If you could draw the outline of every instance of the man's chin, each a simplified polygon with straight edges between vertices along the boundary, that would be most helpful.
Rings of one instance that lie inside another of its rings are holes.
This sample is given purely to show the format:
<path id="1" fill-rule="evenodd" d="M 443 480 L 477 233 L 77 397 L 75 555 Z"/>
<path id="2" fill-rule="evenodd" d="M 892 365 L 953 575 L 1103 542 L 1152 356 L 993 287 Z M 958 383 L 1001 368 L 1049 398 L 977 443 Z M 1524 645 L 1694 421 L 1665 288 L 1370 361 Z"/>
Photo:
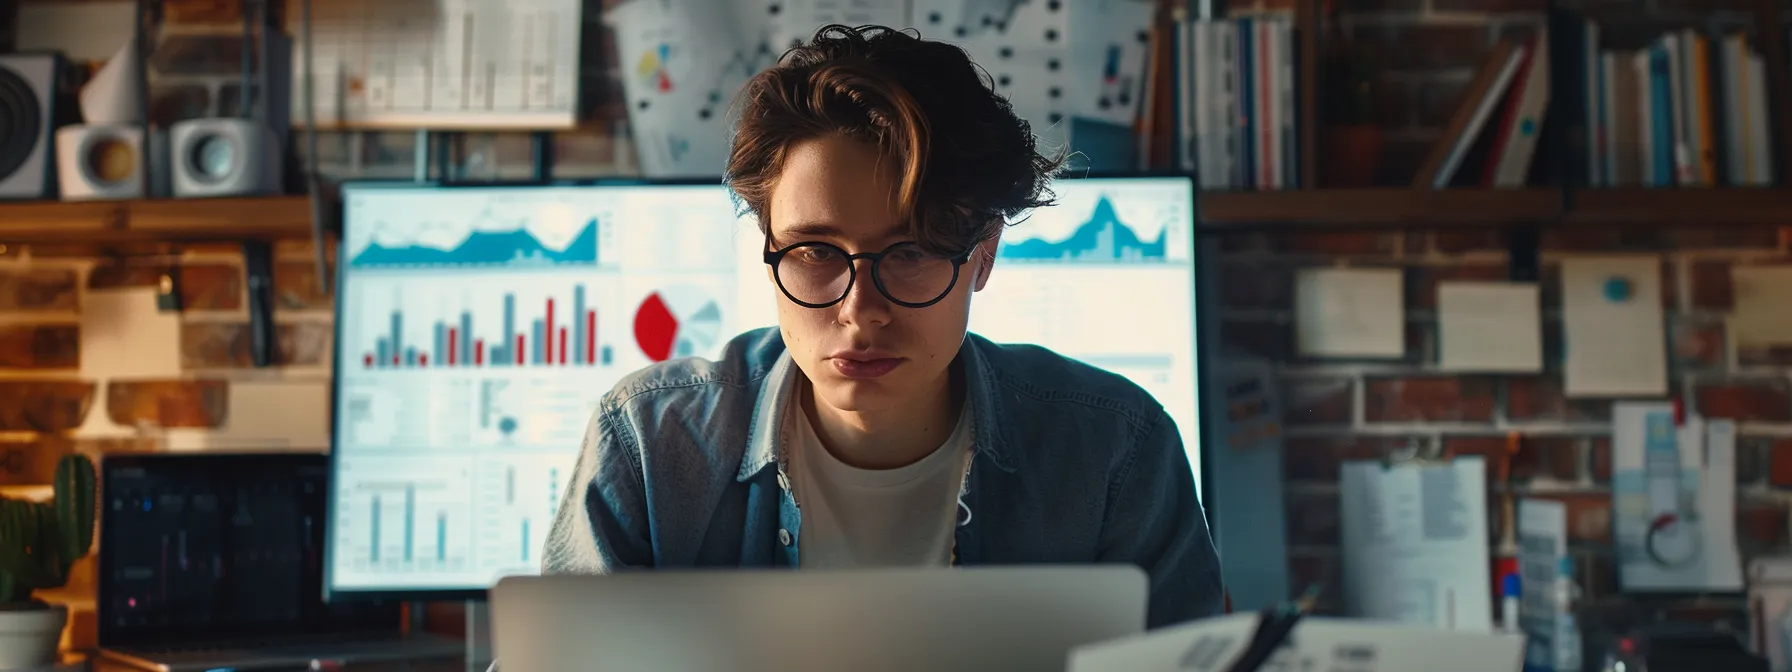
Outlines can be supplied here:
<path id="1" fill-rule="evenodd" d="M 875 410 L 889 406 L 898 395 L 897 389 L 886 379 L 855 379 L 836 376 L 829 376 L 826 380 L 811 381 L 818 398 L 829 406 L 842 411 L 859 412 Z"/>

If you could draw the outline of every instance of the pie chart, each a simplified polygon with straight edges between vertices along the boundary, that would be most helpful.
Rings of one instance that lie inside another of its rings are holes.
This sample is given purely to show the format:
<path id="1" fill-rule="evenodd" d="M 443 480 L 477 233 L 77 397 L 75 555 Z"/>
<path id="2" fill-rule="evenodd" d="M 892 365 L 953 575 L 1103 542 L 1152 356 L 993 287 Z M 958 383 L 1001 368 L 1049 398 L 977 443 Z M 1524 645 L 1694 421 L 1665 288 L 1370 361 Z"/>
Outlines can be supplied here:
<path id="1" fill-rule="evenodd" d="M 643 354 L 652 361 L 659 362 L 678 357 L 698 356 L 709 353 L 719 342 L 722 332 L 722 317 L 720 307 L 709 294 L 694 288 L 668 288 L 649 293 L 641 302 L 634 315 L 633 331 L 636 342 Z"/>

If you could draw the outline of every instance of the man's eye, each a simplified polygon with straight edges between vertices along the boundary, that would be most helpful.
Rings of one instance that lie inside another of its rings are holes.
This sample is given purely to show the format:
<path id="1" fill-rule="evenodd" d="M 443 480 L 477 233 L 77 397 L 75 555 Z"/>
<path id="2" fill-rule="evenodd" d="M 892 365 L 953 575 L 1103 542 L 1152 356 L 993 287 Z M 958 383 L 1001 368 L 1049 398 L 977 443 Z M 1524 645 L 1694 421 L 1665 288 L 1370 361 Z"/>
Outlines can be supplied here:
<path id="1" fill-rule="evenodd" d="M 798 254 L 802 261 L 810 263 L 825 263 L 833 261 L 839 257 L 837 252 L 827 248 L 813 247 L 800 250 Z"/>

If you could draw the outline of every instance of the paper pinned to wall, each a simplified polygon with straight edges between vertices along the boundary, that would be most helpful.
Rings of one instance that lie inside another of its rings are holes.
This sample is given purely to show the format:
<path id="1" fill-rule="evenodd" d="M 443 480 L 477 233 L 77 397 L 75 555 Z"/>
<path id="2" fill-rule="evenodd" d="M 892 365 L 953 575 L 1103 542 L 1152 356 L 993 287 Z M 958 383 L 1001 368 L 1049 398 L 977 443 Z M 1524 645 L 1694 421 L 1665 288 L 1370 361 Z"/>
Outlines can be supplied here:
<path id="1" fill-rule="evenodd" d="M 171 377 L 180 375 L 180 314 L 175 312 L 161 312 L 157 306 L 157 288 L 139 288 L 88 291 L 84 296 L 80 333 L 80 371 L 82 377 L 92 379 L 136 377 L 141 378 Z"/>
<path id="2" fill-rule="evenodd" d="M 122 427 L 112 422 L 108 411 L 105 381 L 118 378 L 172 378 L 181 376 L 180 340 L 181 324 L 179 313 L 158 310 L 156 287 L 134 287 L 121 289 L 88 291 L 83 296 L 79 348 L 81 378 L 98 382 L 91 406 L 82 424 L 73 434 L 78 438 L 89 439 L 130 437 L 136 434 L 135 428 Z"/>
<path id="3" fill-rule="evenodd" d="M 1732 284 L 1734 304 L 1729 326 L 1739 356 L 1746 354 L 1764 356 L 1772 351 L 1792 349 L 1792 299 L 1792 266 L 1733 266 L 1732 271 Z"/>
<path id="4" fill-rule="evenodd" d="M 1535 283 L 1444 282 L 1438 285 L 1440 352 L 1440 368 L 1447 371 L 1480 372 L 1538 372 L 1543 368 L 1539 289 Z"/>
<path id="5" fill-rule="evenodd" d="M 224 450 L 313 450 L 330 447 L 330 396 L 328 380 L 234 380 L 229 388 L 224 426 L 214 429 L 168 429 L 164 435 L 169 451 Z"/>
<path id="6" fill-rule="evenodd" d="M 1149 36 L 1156 9 L 1156 3 L 1140 0 L 1086 0 L 1064 4 L 1072 7 L 1070 51 L 1074 56 L 1070 63 L 1070 112 L 1076 116 L 1129 126 L 1136 121 L 1147 84 L 1144 80 L 1150 45 Z"/>
<path id="7" fill-rule="evenodd" d="M 1462 456 L 1445 463 L 1388 467 L 1378 460 L 1349 461 L 1342 465 L 1340 483 L 1341 552 L 1345 615 L 1450 630 L 1488 631 L 1492 626 L 1491 580 L 1485 461 L 1479 456 Z"/>
<path id="8" fill-rule="evenodd" d="M 1661 295 L 1660 261 L 1652 255 L 1571 258 L 1563 261 L 1561 275 L 1565 356 L 1565 394 L 1572 397 L 1654 396 L 1667 393 L 1665 329 Z"/>
<path id="9" fill-rule="evenodd" d="M 1295 290 L 1295 323 L 1298 349 L 1302 355 L 1317 357 L 1362 357 L 1399 358 L 1405 353 L 1405 332 L 1402 275 L 1399 269 L 1359 269 L 1321 268 L 1301 270 L 1297 276 Z"/>
<path id="10" fill-rule="evenodd" d="M 1742 589 L 1741 562 L 1735 534 L 1736 425 L 1732 420 L 1707 420 L 1695 415 L 1680 416 L 1670 402 L 1619 402 L 1612 407 L 1612 526 L 1621 583 L 1626 590 L 1657 591 L 1729 591 Z"/>
<path id="11" fill-rule="evenodd" d="M 757 35 L 750 41 L 733 21 L 735 12 L 696 0 L 632 0 L 607 11 L 605 21 L 613 29 L 634 142 L 644 176 L 653 178 L 712 177 L 721 174 L 728 153 L 728 108 L 740 86 L 755 73 L 775 63 L 779 52 Z"/>

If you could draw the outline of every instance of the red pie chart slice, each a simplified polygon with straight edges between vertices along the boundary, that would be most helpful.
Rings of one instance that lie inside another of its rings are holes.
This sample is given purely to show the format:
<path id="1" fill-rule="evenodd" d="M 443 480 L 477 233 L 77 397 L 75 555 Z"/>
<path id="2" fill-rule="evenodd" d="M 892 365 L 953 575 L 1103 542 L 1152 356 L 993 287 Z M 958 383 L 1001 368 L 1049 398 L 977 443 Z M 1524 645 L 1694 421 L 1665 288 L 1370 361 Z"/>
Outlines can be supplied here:
<path id="1" fill-rule="evenodd" d="M 674 347 L 678 326 L 677 320 L 658 292 L 654 292 L 645 299 L 636 312 L 633 326 L 635 339 L 645 356 L 655 362 L 664 361 L 670 357 Z"/>
<path id="2" fill-rule="evenodd" d="M 712 355 L 720 342 L 723 331 L 723 311 L 709 291 L 695 287 L 675 286 L 653 292 L 643 299 L 634 316 L 634 337 L 643 354 L 654 363 L 683 357 Z"/>

